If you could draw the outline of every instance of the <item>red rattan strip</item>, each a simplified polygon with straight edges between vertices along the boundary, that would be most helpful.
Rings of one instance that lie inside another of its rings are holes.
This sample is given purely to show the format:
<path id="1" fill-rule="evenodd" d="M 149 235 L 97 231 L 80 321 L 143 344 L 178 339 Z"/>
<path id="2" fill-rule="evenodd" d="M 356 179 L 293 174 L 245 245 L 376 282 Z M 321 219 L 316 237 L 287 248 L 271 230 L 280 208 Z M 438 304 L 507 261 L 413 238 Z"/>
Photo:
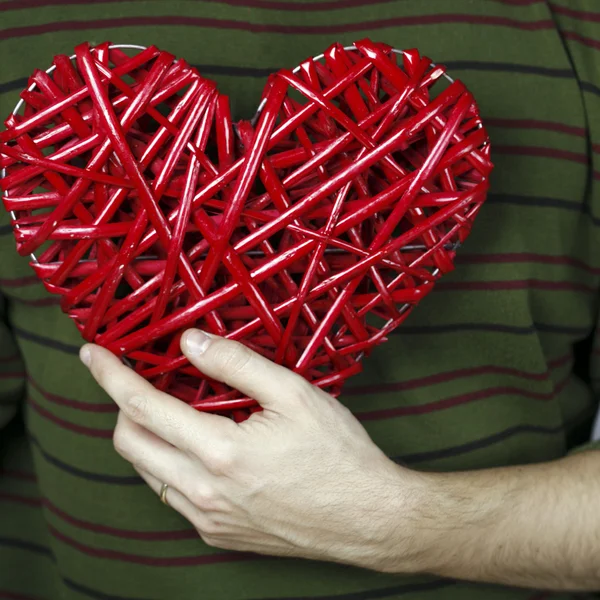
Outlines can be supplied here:
<path id="1" fill-rule="evenodd" d="M 466 238 L 488 190 L 490 144 L 473 98 L 461 82 L 452 82 L 437 95 L 432 91 L 445 70 L 413 50 L 398 56 L 387 46 L 364 39 L 348 50 L 334 43 L 319 60 L 305 60 L 296 71 L 283 70 L 269 78 L 257 122 L 232 123 L 228 99 L 188 64 L 152 47 L 132 55 L 108 45 L 77 47 L 74 60 L 57 55 L 52 73 L 36 71 L 29 82 L 36 86 L 23 92 L 24 111 L 6 120 L 6 130 L 0 133 L 0 161 L 5 208 L 13 212 L 18 252 L 38 254 L 32 265 L 50 292 L 60 294 L 62 309 L 72 317 L 85 338 L 107 346 L 158 387 L 201 409 L 226 413 L 239 421 L 258 408 L 256 403 L 224 385 L 204 378 L 179 352 L 179 337 L 186 327 L 197 326 L 239 341 L 296 371 L 333 394 L 338 394 L 345 380 L 359 371 L 361 358 L 403 322 L 440 276 L 452 269 L 456 250 Z"/>

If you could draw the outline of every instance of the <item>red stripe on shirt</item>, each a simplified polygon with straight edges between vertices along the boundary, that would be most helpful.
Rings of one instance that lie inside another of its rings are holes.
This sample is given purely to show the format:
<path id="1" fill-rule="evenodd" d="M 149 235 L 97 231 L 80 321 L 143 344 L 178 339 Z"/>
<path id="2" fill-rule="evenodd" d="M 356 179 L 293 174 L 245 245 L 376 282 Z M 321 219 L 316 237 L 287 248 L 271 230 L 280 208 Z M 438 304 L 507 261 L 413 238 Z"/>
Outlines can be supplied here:
<path id="1" fill-rule="evenodd" d="M 310 34 L 325 34 L 344 33 L 404 26 L 411 26 L 441 24 L 468 24 L 498 26 L 527 31 L 551 30 L 556 27 L 551 19 L 532 21 L 523 21 L 497 16 L 458 14 L 431 15 L 400 17 L 335 25 L 302 25 L 264 24 L 230 20 L 187 16 L 148 16 L 113 18 L 101 20 L 83 21 L 63 21 L 6 29 L 0 32 L 0 40 L 18 38 L 26 36 L 34 36 L 61 31 L 74 31 L 78 32 L 97 29 L 112 29 L 135 26 L 186 26 L 228 30 L 238 30 L 255 33 Z"/>

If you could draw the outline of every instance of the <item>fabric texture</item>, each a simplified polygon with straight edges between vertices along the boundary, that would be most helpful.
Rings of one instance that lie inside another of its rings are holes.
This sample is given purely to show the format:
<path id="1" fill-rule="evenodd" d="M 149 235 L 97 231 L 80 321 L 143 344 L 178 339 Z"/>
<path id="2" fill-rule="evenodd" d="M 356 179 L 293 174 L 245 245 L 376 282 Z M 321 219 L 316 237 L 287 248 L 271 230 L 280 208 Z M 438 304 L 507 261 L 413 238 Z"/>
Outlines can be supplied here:
<path id="1" fill-rule="evenodd" d="M 350 381 L 342 398 L 387 455 L 416 469 L 446 471 L 521 464 L 557 459 L 570 452 L 600 449 L 600 443 L 587 443 L 600 396 L 600 339 L 598 321 L 600 266 L 600 9 L 594 0 L 329 0 L 142 0 L 136 1 L 0 0 L 0 115 L 9 115 L 33 68 L 47 68 L 54 53 L 69 53 L 80 41 L 152 44 L 185 58 L 230 95 L 235 118 L 252 117 L 268 73 L 279 67 L 292 67 L 336 41 L 347 43 L 365 37 L 401 48 L 417 47 L 467 84 L 476 97 L 491 135 L 495 168 L 490 196 L 459 256 L 457 266 L 417 308 L 406 323 L 366 360 L 363 373 Z M 77 359 L 81 337 L 15 250 L 8 215 L 0 210 L 0 436 L 0 598 L 131 600 L 240 600 L 317 598 L 321 600 L 416 599 L 506 600 L 575 597 L 451 581 L 430 576 L 403 577 L 327 563 L 241 554 L 207 547 L 183 518 L 163 505 L 111 445 L 117 409 Z"/>

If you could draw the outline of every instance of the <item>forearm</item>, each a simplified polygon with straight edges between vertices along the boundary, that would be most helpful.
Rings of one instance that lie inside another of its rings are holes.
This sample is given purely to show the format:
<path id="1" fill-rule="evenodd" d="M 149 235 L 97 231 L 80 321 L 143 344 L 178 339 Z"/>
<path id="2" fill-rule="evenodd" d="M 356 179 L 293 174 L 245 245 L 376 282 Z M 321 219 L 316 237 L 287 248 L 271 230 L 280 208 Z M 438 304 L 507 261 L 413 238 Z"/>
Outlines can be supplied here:
<path id="1" fill-rule="evenodd" d="M 587 452 L 549 463 L 451 474 L 423 474 L 417 479 L 421 492 L 414 495 L 419 500 L 409 512 L 410 537 L 419 550 L 412 551 L 414 570 L 431 572 L 446 577 L 525 587 L 552 589 L 600 590 L 600 452 Z M 399 516 L 396 530 L 398 538 L 397 572 L 406 570 L 401 554 L 407 545 L 406 518 Z"/>

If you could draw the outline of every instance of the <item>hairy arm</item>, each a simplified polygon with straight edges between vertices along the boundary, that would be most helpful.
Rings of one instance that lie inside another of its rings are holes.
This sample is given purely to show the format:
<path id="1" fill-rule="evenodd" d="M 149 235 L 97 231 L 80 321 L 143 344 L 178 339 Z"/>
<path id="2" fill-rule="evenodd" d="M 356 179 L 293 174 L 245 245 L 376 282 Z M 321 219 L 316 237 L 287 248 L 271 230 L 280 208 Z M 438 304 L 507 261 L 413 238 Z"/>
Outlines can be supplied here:
<path id="1" fill-rule="evenodd" d="M 219 415 L 202 413 L 154 388 L 102 347 L 85 346 L 81 358 L 121 409 L 114 438 L 116 450 L 134 466 L 157 494 L 162 495 L 163 483 L 168 484 L 168 503 L 195 526 L 201 538 L 209 545 L 225 549 L 346 563 L 381 572 L 402 573 L 432 573 L 451 578 L 535 588 L 586 590 L 600 589 L 600 452 L 586 451 L 550 463 L 446 474 L 417 472 L 394 463 L 379 449 L 347 408 L 297 375 L 233 341 L 190 330 L 182 339 L 182 350 L 200 371 L 258 399 L 264 409 L 238 425 Z"/>
<path id="2" fill-rule="evenodd" d="M 420 548 L 414 557 L 412 569 L 453 578 L 525 587 L 572 590 L 600 590 L 600 452 L 588 451 L 543 464 L 446 474 L 424 474 L 421 479 L 421 492 L 412 496 L 414 507 L 409 513 L 413 540 L 420 541 Z M 406 571 L 406 515 L 399 515 L 393 530 L 399 538 L 396 567 L 389 570 Z M 402 468 L 400 478 L 406 475 Z"/>

